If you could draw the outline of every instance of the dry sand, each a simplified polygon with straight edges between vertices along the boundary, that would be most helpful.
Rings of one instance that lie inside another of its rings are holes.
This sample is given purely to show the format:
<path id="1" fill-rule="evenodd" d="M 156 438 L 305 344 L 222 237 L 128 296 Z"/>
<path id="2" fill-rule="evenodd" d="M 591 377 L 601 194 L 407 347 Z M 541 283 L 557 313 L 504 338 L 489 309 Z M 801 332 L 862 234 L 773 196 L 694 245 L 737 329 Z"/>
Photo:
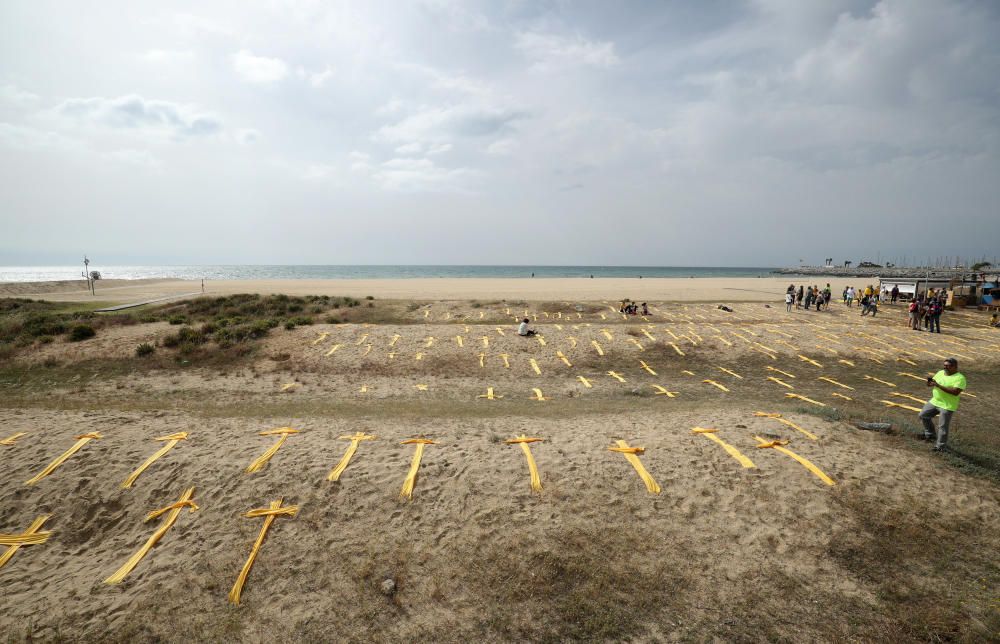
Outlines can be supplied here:
<path id="1" fill-rule="evenodd" d="M 781 301 L 787 285 L 806 283 L 801 279 L 782 277 L 755 278 L 662 278 L 604 279 L 526 278 L 522 279 L 452 278 L 306 280 L 252 280 L 206 281 L 205 292 L 209 295 L 228 295 L 240 293 L 347 296 L 361 298 L 370 295 L 379 299 L 428 300 L 465 300 L 590 301 L 630 299 L 638 301 L 700 301 L 704 302 Z M 9 296 L 39 298 L 55 301 L 97 301 L 118 303 L 135 302 L 201 291 L 201 282 L 180 280 L 103 280 L 96 283 L 96 297 L 87 293 L 84 282 L 0 283 L 0 297 Z M 809 283 L 823 287 L 830 282 L 836 298 L 847 283 L 861 288 L 868 283 L 861 279 L 813 278 Z"/>
<path id="2" fill-rule="evenodd" d="M 512 324 L 478 324 L 476 320 L 522 315 L 500 304 L 474 308 L 467 302 L 434 302 L 408 325 L 320 325 L 273 331 L 251 366 L 131 373 L 104 379 L 84 368 L 74 380 L 51 385 L 33 376 L 48 360 L 70 365 L 97 358 L 128 359 L 136 345 L 176 329 L 163 324 L 125 327 L 80 344 L 48 344 L 17 360 L 35 369 L 5 389 L 0 437 L 28 431 L 14 446 L 0 448 L 0 532 L 18 532 L 39 515 L 51 513 L 49 543 L 23 548 L 0 573 L 0 634 L 48 639 L 310 641 L 616 638 L 660 639 L 863 639 L 906 632 L 883 585 L 854 563 L 879 536 L 872 527 L 883 512 L 892 525 L 942 522 L 975 536 L 981 556 L 994 561 L 1000 525 L 1000 496 L 995 485 L 965 476 L 896 437 L 874 434 L 803 412 L 769 376 L 771 365 L 797 375 L 794 390 L 832 407 L 877 409 L 892 390 L 925 397 L 925 389 L 897 372 L 934 370 L 941 352 L 975 352 L 969 375 L 997 369 L 997 337 L 972 314 L 951 314 L 947 336 L 911 335 L 898 324 L 899 310 L 874 320 L 842 308 L 818 314 L 739 303 L 731 315 L 706 304 L 658 307 L 649 321 L 622 318 L 601 305 L 578 316 L 573 306 L 529 311 L 545 341 L 515 337 Z M 200 511 L 183 513 L 161 542 L 119 587 L 102 584 L 157 528 L 144 514 L 171 503 L 190 485 Z M 279 518 L 271 529 L 237 609 L 225 600 L 262 522 L 241 514 L 278 498 L 302 507 L 297 518 Z M 606 450 L 617 438 L 648 448 L 641 460 L 664 489 L 650 496 L 623 457 Z M 430 435 L 412 503 L 397 498 L 414 448 L 399 442 L 416 435 Z M 160 445 L 153 438 L 180 431 L 192 434 L 143 474 L 131 491 L 119 483 Z M 838 483 L 830 488 L 785 454 L 755 448 L 754 435 L 792 440 L 788 447 L 817 465 Z M 31 488 L 23 483 L 89 430 L 103 433 L 52 475 Z M 362 429 L 379 437 L 362 445 L 339 483 L 325 480 L 348 444 L 339 437 Z M 544 491 L 531 492 L 523 453 L 502 440 L 522 433 L 546 439 L 532 446 Z M 277 439 L 257 432 L 283 426 L 298 428 L 263 471 L 250 475 L 243 469 Z M 961 597 L 943 597 L 980 621 L 993 594 L 987 585 L 977 595 L 961 585 Z M 968 414 L 997 414 L 995 400 L 973 384 L 980 397 L 964 401 L 954 429 L 959 437 Z M 689 429 L 710 426 L 758 466 L 745 470 L 719 446 Z M 928 543 L 893 544 L 916 553 L 915 587 L 937 580 L 936 562 L 919 558 Z M 753 411 L 779 411 L 818 437 L 816 441 Z M 816 379 L 823 373 L 856 389 L 848 391 Z M 392 597 L 379 592 L 387 577 L 398 585 Z M 655 383 L 677 393 L 675 398 L 653 394 Z M 912 421 L 912 413 L 885 411 L 886 417 Z M 543 390 L 547 402 L 531 401 L 533 387 Z M 702 380 L 714 379 L 731 390 L 725 393 Z M 897 381 L 894 389 L 864 377 Z M 487 402 L 486 386 L 504 398 Z"/>

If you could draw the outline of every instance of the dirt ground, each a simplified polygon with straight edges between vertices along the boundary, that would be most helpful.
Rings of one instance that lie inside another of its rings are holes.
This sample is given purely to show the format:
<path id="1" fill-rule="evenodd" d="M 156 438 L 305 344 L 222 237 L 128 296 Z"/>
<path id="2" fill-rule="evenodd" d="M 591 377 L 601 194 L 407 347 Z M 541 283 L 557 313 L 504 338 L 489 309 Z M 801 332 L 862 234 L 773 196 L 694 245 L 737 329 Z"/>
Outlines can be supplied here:
<path id="1" fill-rule="evenodd" d="M 605 302 L 440 302 L 406 307 L 405 324 L 318 324 L 271 332 L 248 361 L 152 369 L 134 356 L 137 343 L 158 341 L 173 329 L 164 323 L 119 327 L 80 343 L 55 342 L 30 348 L 0 369 L 0 438 L 26 433 L 0 449 L 0 534 L 18 534 L 44 514 L 47 542 L 22 546 L 0 570 L 0 633 L 10 640 L 317 641 L 468 640 L 983 641 L 1000 636 L 1000 465 L 999 333 L 973 312 L 946 312 L 942 335 L 907 330 L 902 308 L 884 307 L 875 320 L 837 303 L 826 313 L 741 302 L 730 313 L 706 304 L 655 303 L 649 316 L 623 316 Z M 953 423 L 952 453 L 934 454 L 916 438 L 916 412 L 930 394 L 923 381 L 948 356 L 957 356 L 970 385 Z M 147 513 L 171 505 L 191 486 L 198 511 L 183 509 L 172 528 L 120 585 L 102 583 L 162 524 Z M 279 498 L 300 512 L 274 520 L 236 607 L 226 599 L 265 519 L 242 516 Z M 623 454 L 607 450 L 619 439 L 646 449 L 638 458 L 662 489 L 652 495 Z M 126 489 L 121 482 L 175 432 L 190 433 Z M 399 497 L 414 452 L 413 437 L 428 437 L 411 501 Z M 45 479 L 24 484 L 87 432 L 101 432 Z M 244 470 L 279 438 L 258 433 L 280 427 L 296 428 L 260 472 Z M 543 439 L 530 445 L 543 489 L 532 491 L 525 454 L 506 440 L 522 435 Z M 357 431 L 368 433 L 338 483 L 326 480 Z M 527 314 L 540 337 L 518 338 L 514 321 Z M 891 422 L 889 433 L 859 430 L 855 420 Z M 793 427 L 754 412 L 780 413 Z M 745 468 L 726 446 L 754 464 Z"/>

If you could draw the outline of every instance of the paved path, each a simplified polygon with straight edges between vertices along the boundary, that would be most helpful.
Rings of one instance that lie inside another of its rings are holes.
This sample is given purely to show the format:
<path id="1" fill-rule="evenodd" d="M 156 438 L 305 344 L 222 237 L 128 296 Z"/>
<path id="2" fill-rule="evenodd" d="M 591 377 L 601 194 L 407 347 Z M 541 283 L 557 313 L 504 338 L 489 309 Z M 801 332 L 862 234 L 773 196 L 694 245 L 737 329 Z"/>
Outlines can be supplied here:
<path id="1" fill-rule="evenodd" d="M 113 312 L 168 300 L 198 295 L 202 295 L 201 291 L 191 293 L 175 295 L 156 299 L 119 305 L 95 310 L 95 312 Z"/>

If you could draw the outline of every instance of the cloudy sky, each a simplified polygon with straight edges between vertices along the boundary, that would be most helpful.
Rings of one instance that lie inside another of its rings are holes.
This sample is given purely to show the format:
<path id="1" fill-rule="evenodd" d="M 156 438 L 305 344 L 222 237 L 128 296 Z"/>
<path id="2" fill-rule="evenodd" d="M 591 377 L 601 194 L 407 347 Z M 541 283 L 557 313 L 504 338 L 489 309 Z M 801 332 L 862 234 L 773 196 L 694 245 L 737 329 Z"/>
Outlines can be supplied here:
<path id="1" fill-rule="evenodd" d="M 1000 241 L 1000 6 L 995 0 L 827 0 L 663 0 L 645 3 L 439 0 L 335 3 L 303 0 L 257 2 L 61 2 L 4 0 L 0 5 L 0 264 L 74 264 L 85 251 L 101 263 L 362 263 L 680 265 L 790 265 L 805 260 L 997 255 Z"/>

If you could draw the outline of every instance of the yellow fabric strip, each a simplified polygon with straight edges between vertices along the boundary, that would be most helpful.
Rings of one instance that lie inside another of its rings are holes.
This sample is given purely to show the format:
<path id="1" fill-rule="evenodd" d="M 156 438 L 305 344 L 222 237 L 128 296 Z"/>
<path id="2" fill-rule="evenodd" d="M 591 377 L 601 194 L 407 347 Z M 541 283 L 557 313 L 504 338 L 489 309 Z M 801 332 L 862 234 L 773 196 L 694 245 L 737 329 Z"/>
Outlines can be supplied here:
<path id="1" fill-rule="evenodd" d="M 507 354 L 501 354 L 500 356 L 504 364 L 504 368 L 509 368 L 509 355 Z"/>
<path id="2" fill-rule="evenodd" d="M 908 377 L 922 382 L 926 380 L 924 377 L 919 376 L 915 374 L 904 372 L 897 372 L 897 375 Z"/>
<path id="3" fill-rule="evenodd" d="M 500 399 L 504 397 L 501 395 L 495 395 L 493 387 L 488 387 L 486 394 L 482 394 L 477 396 L 477 398 L 484 398 L 488 400 Z"/>
<path id="4" fill-rule="evenodd" d="M 718 431 L 714 429 L 696 427 L 692 429 L 692 433 L 700 434 L 722 446 L 728 454 L 738 461 L 744 468 L 756 468 L 755 464 L 735 447 L 727 443 L 714 434 Z"/>
<path id="5" fill-rule="evenodd" d="M 69 449 L 50 463 L 47 467 L 34 477 L 26 481 L 26 485 L 34 485 L 49 475 L 91 440 L 99 439 L 103 436 L 98 432 L 92 432 L 76 436 L 77 442 Z"/>
<path id="6" fill-rule="evenodd" d="M 243 516 L 250 518 L 265 517 L 265 521 L 248 558 L 228 596 L 229 601 L 235 605 L 239 605 L 243 587 L 268 531 L 275 519 L 279 516 L 285 516 L 294 517 L 298 510 L 298 506 L 290 506 L 282 507 L 282 499 L 271 502 L 269 508 L 251 510 Z"/>
<path id="7" fill-rule="evenodd" d="M 880 379 L 869 375 L 865 375 L 864 378 L 868 380 L 872 380 L 880 383 L 890 387 L 896 387 L 897 385 L 893 383 L 886 381 Z"/>
<path id="8" fill-rule="evenodd" d="M 168 442 L 165 445 L 151 456 L 123 482 L 122 488 L 127 489 L 131 487 L 137 479 L 150 465 L 168 452 L 181 440 L 186 440 L 188 436 L 188 432 L 179 432 L 179 433 L 157 438 L 156 440 L 164 440 Z"/>
<path id="9" fill-rule="evenodd" d="M 735 377 L 739 379 L 743 379 L 743 376 L 742 376 L 737 373 L 725 368 L 719 367 L 717 366 L 716 368 L 723 372 L 724 372 Z"/>
<path id="10" fill-rule="evenodd" d="M 920 412 L 922 409 L 911 406 L 886 400 L 881 400 L 881 402 L 890 407 L 894 407 L 906 409 L 911 411 Z"/>
<path id="11" fill-rule="evenodd" d="M 673 342 L 669 342 L 670 346 L 673 347 L 673 348 L 678 355 L 683 356 L 685 355 L 683 351 Z"/>
<path id="12" fill-rule="evenodd" d="M 0 445 L 13 446 L 18 439 L 23 436 L 28 434 L 26 432 L 18 432 L 4 439 L 0 440 Z"/>
<path id="13" fill-rule="evenodd" d="M 578 342 L 576 338 L 571 336 L 566 339 L 571 343 L 571 348 L 575 348 L 576 347 Z"/>
<path id="14" fill-rule="evenodd" d="M 391 341 L 388 346 L 393 347 L 396 343 L 401 337 L 402 336 L 398 334 L 394 334 L 391 339 Z"/>
<path id="15" fill-rule="evenodd" d="M 484 335 L 485 336 L 481 336 L 481 340 L 484 348 L 488 348 L 489 346 L 489 337 Z"/>
<path id="16" fill-rule="evenodd" d="M 824 407 L 827 406 L 826 404 L 794 393 L 786 393 L 785 395 L 786 397 L 799 399 L 809 403 Z"/>
<path id="17" fill-rule="evenodd" d="M 649 493 L 654 494 L 660 494 L 661 490 L 660 486 L 644 467 L 637 455 L 645 452 L 644 448 L 640 447 L 630 447 L 625 440 L 616 440 L 617 447 L 608 447 L 610 451 L 622 453 L 638 474 L 645 485 Z"/>
<path id="18" fill-rule="evenodd" d="M 919 403 L 924 403 L 926 400 L 911 395 L 897 392 L 891 392 L 890 395 L 894 397 L 898 397 L 905 398 L 912 400 Z"/>
<path id="19" fill-rule="evenodd" d="M 640 331 L 651 341 L 655 342 L 656 338 L 650 334 L 648 330 L 644 329 Z"/>
<path id="20" fill-rule="evenodd" d="M 839 359 L 838 362 L 847 365 L 851 367 L 856 367 L 855 363 L 849 360 L 843 359 Z"/>
<path id="21" fill-rule="evenodd" d="M 409 471 L 402 487 L 400 494 L 400 498 L 404 500 L 411 500 L 413 493 L 423 451 L 425 445 L 432 444 L 437 444 L 433 441 L 428 439 L 408 439 L 400 444 L 415 444 L 416 446 Z"/>
<path id="22" fill-rule="evenodd" d="M 786 419 L 784 419 L 780 413 L 767 413 L 758 411 L 754 412 L 754 416 L 761 417 L 766 417 L 774 419 L 781 423 L 793 428 L 812 440 L 818 440 L 818 437 L 812 433 L 802 428 L 796 424 Z"/>
<path id="23" fill-rule="evenodd" d="M 0 557 L 0 569 L 4 566 L 22 546 L 31 545 L 37 545 L 46 542 L 51 534 L 51 531 L 37 532 L 51 515 L 44 515 L 35 519 L 26 531 L 18 535 L 14 535 L 0 534 L 0 546 L 7 546 L 7 550 Z"/>
<path id="24" fill-rule="evenodd" d="M 902 357 L 897 357 L 896 360 L 898 362 L 903 362 L 909 364 L 913 366 L 917 366 L 917 363 L 914 362 L 906 358 Z"/>
<path id="25" fill-rule="evenodd" d="M 759 443 L 756 448 L 765 449 L 774 449 L 792 458 L 801 464 L 823 482 L 830 486 L 834 486 L 835 482 L 828 476 L 812 463 L 808 460 L 782 446 L 782 445 L 788 442 L 778 441 L 768 441 L 758 436 L 753 436 Z"/>
<path id="26" fill-rule="evenodd" d="M 587 388 L 592 388 L 592 386 L 589 380 L 583 376 L 577 376 L 578 380 Z"/>
<path id="27" fill-rule="evenodd" d="M 545 439 L 527 437 L 523 435 L 514 439 L 509 439 L 504 443 L 509 444 L 519 444 L 526 457 L 530 475 L 530 484 L 532 490 L 540 492 L 542 489 L 539 473 L 528 444 L 534 442 L 540 442 Z"/>
<path id="28" fill-rule="evenodd" d="M 831 395 L 834 396 L 850 401 L 853 401 L 853 399 L 845 395 L 841 394 L 837 392 L 832 392 Z"/>
<path id="29" fill-rule="evenodd" d="M 165 511 L 170 512 L 161 525 L 140 549 L 116 572 L 104 581 L 108 584 L 116 584 L 121 582 L 136 566 L 174 524 L 184 507 L 190 507 L 193 513 L 197 508 L 191 500 L 195 488 L 191 487 L 184 492 L 177 502 L 162 510 L 156 511 L 147 516 L 147 521 L 160 515 Z"/>
<path id="30" fill-rule="evenodd" d="M 732 345 L 733 344 L 721 335 L 716 335 L 713 337 L 715 337 L 725 344 L 726 346 L 731 347 Z"/>
<path id="31" fill-rule="evenodd" d="M 485 359 L 486 355 L 485 353 L 481 353 L 479 354 L 478 355 L 480 368 L 485 368 Z"/>
<path id="32" fill-rule="evenodd" d="M 613 340 L 613 336 L 612 335 L 608 329 L 602 329 L 600 332 L 605 336 L 608 341 L 612 341 Z"/>
<path id="33" fill-rule="evenodd" d="M 670 391 L 662 386 L 657 384 L 651 384 L 651 388 L 652 387 L 657 390 L 655 395 L 665 395 L 671 398 L 675 397 L 680 392 Z"/>
<path id="34" fill-rule="evenodd" d="M 639 341 L 634 338 L 628 338 L 628 341 L 634 344 L 640 351 L 644 351 L 644 348 Z"/>
<path id="35" fill-rule="evenodd" d="M 718 388 L 723 391 L 727 392 L 731 391 L 727 387 L 713 380 L 706 379 L 701 382 L 712 385 Z"/>
<path id="36" fill-rule="evenodd" d="M 621 375 L 616 372 L 612 370 L 613 371 L 608 371 L 607 374 L 608 375 L 616 379 L 620 382 L 624 383 L 626 381 Z"/>
<path id="37" fill-rule="evenodd" d="M 501 336 L 505 336 L 505 331 L 500 327 L 496 327 L 495 329 L 497 333 Z M 558 327 L 561 325 L 555 325 Z M 560 329 L 561 331 L 561 326 Z"/>
<path id="38" fill-rule="evenodd" d="M 796 376 L 792 374 L 768 365 L 765 369 L 779 373 L 787 377 L 794 379 Z"/>
<path id="39" fill-rule="evenodd" d="M 541 372 L 539 367 L 535 359 L 530 357 L 529 362 L 532 368 L 535 372 L 536 374 L 541 375 Z"/>
<path id="40" fill-rule="evenodd" d="M 604 352 L 602 348 L 598 343 L 597 341 L 591 341 L 592 346 L 595 348 L 599 355 L 603 356 Z"/>
<path id="41" fill-rule="evenodd" d="M 427 337 L 426 339 L 425 348 L 428 348 L 432 346 L 436 339 L 433 337 Z"/>
<path id="42" fill-rule="evenodd" d="M 369 337 L 369 333 L 366 333 L 359 337 L 359 338 L 356 342 L 356 346 L 359 346 L 364 343 L 367 338 Z"/>
<path id="43" fill-rule="evenodd" d="M 299 431 L 288 427 L 274 430 L 269 430 L 258 433 L 262 436 L 280 434 L 279 440 L 248 466 L 245 473 L 254 473 L 259 471 L 263 468 L 279 449 L 287 439 L 290 434 L 300 433 Z"/>
<path id="44" fill-rule="evenodd" d="M 299 383 L 293 382 L 292 383 L 288 383 L 283 385 L 280 390 L 281 392 L 285 392 L 289 391 L 298 386 L 299 386 Z"/>
<path id="45" fill-rule="evenodd" d="M 811 364 L 822 369 L 823 365 L 818 362 L 807 357 L 801 354 L 797 356 L 803 361 Z"/>
<path id="46" fill-rule="evenodd" d="M 572 365 L 568 359 L 561 351 L 557 351 L 556 354 L 559 359 L 568 367 L 572 367 Z"/>
<path id="47" fill-rule="evenodd" d="M 544 401 L 548 400 L 543 396 L 541 389 L 537 388 L 533 388 L 532 390 L 535 395 L 535 400 L 540 401 Z"/>
<path id="48" fill-rule="evenodd" d="M 546 342 L 543 336 L 539 335 L 535 335 L 536 339 L 539 343 L 540 345 L 545 346 Z"/>
<path id="49" fill-rule="evenodd" d="M 353 435 L 349 436 L 340 436 L 338 440 L 350 440 L 351 442 L 342 458 L 338 464 L 328 475 L 328 481 L 338 481 L 343 472 L 344 472 L 362 440 L 373 440 L 377 437 L 373 435 L 368 435 L 363 432 L 357 432 Z"/>
<path id="50" fill-rule="evenodd" d="M 321 342 L 327 337 L 331 334 L 328 332 L 323 332 L 312 342 L 313 346 Z"/>
<path id="51" fill-rule="evenodd" d="M 765 378 L 776 383 L 789 389 L 794 389 L 793 386 L 776 377 L 768 376 Z"/>
<path id="52" fill-rule="evenodd" d="M 654 376 L 659 375 L 644 361 L 640 360 L 640 364 L 643 369 L 649 373 Z"/>
<path id="53" fill-rule="evenodd" d="M 464 347 L 462 335 L 458 335 L 456 337 L 455 335 L 455 340 L 459 347 Z"/>
<path id="54" fill-rule="evenodd" d="M 428 391 L 429 388 L 427 384 L 421 384 L 423 383 L 419 384 L 415 384 L 414 386 L 417 390 L 422 391 Z"/>
<path id="55" fill-rule="evenodd" d="M 822 376 L 817 379 L 828 382 L 844 389 L 854 390 L 854 388 L 839 382 L 831 378 L 824 376 Z"/>
<path id="56" fill-rule="evenodd" d="M 334 344 L 330 349 L 325 355 L 325 356 L 329 356 L 331 355 L 339 349 L 342 345 L 340 344 Z"/>

